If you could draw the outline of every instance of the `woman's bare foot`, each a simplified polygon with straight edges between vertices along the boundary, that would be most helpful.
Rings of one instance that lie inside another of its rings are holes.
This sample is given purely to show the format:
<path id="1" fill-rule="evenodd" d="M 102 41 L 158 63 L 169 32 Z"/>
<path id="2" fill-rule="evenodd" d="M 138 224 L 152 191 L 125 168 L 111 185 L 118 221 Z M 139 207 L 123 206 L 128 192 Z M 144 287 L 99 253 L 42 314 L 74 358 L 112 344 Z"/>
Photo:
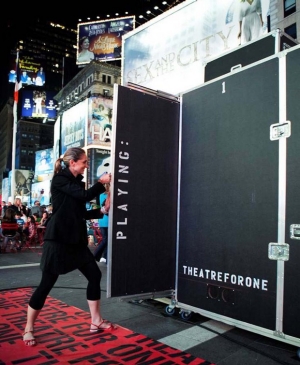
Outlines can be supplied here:
<path id="1" fill-rule="evenodd" d="M 102 319 L 101 319 L 99 323 L 95 324 L 96 323 L 91 323 L 90 332 L 95 333 L 100 331 L 101 330 L 109 330 L 113 329 L 113 324 L 106 320 Z"/>
<path id="2" fill-rule="evenodd" d="M 27 330 L 27 331 L 25 330 L 23 334 L 23 340 L 26 346 L 34 346 L 36 345 L 36 341 L 34 337 L 33 330 Z"/>

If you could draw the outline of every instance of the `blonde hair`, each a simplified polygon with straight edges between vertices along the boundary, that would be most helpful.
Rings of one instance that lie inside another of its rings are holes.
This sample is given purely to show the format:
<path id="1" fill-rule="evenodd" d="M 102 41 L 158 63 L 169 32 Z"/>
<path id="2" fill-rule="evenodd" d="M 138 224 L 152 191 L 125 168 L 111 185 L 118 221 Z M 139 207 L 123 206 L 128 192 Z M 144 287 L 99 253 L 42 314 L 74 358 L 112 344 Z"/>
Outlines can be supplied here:
<path id="1" fill-rule="evenodd" d="M 56 174 L 62 170 L 64 166 L 67 167 L 69 167 L 70 161 L 72 160 L 76 161 L 75 162 L 79 160 L 85 152 L 82 148 L 76 147 L 70 147 L 64 154 L 64 155 L 57 159 L 54 166 L 54 174 Z"/>
<path id="2" fill-rule="evenodd" d="M 14 203 L 14 205 L 18 205 L 18 203 L 21 203 L 22 205 L 22 201 L 21 198 L 15 198 Z"/>

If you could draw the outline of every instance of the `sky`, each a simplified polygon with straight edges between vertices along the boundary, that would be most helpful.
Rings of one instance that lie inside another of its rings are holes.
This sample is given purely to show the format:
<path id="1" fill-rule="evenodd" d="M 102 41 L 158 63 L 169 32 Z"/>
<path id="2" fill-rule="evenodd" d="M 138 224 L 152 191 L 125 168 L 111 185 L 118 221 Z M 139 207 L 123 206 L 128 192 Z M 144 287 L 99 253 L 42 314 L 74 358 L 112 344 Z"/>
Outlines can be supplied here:
<path id="1" fill-rule="evenodd" d="M 162 1 L 158 0 L 135 0 L 121 1 L 112 0 L 102 1 L 96 7 L 93 3 L 89 3 L 85 7 L 83 2 L 82 4 L 76 7 L 75 4 L 70 11 L 61 8 L 60 2 L 54 0 L 48 4 L 47 8 L 41 9 L 37 7 L 33 8 L 32 5 L 24 17 L 24 11 L 20 12 L 8 12 L 5 14 L 0 15 L 7 18 L 12 18 L 25 21 L 26 22 L 33 18 L 39 17 L 41 19 L 58 21 L 66 25 L 73 26 L 76 28 L 79 17 L 84 21 L 90 21 L 86 18 L 91 17 L 91 20 L 95 20 L 98 15 L 102 20 L 107 19 L 107 14 L 109 14 L 111 18 L 126 16 L 125 12 L 127 11 L 129 15 L 136 15 L 137 17 L 141 14 L 147 17 L 146 11 L 149 10 L 156 15 L 162 13 L 158 10 L 154 10 L 154 6 L 159 6 L 160 9 L 164 10 L 168 9 L 168 5 L 162 5 Z M 172 4 L 172 1 L 168 1 L 169 4 Z M 149 19 L 154 16 L 150 16 Z"/>

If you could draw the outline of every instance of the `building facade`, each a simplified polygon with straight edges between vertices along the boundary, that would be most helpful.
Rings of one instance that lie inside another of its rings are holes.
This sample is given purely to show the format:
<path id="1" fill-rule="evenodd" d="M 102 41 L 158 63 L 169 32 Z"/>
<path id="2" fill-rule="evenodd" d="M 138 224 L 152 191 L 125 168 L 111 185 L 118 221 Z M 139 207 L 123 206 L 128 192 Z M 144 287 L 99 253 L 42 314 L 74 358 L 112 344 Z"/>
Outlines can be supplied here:
<path id="1" fill-rule="evenodd" d="M 54 128 L 53 124 L 39 123 L 22 119 L 18 121 L 16 140 L 16 157 L 15 166 L 17 169 L 28 170 L 34 170 L 35 166 L 35 152 L 39 150 L 53 147 L 53 134 Z"/>
<path id="2" fill-rule="evenodd" d="M 289 35 L 294 39 L 300 42 L 300 0 L 270 0 L 270 12 L 269 10 L 270 28 L 272 30 L 278 28 Z"/>

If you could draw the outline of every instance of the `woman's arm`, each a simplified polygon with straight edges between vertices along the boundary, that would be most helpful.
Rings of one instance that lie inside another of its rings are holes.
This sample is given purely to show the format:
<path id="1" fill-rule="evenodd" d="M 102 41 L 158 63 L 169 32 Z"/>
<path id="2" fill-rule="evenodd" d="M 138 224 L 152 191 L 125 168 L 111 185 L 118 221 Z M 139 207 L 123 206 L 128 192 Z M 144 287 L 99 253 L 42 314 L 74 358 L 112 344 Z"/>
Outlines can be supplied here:
<path id="1" fill-rule="evenodd" d="M 105 188 L 101 182 L 98 182 L 90 188 L 86 190 L 82 184 L 67 177 L 63 175 L 55 175 L 52 181 L 53 187 L 53 192 L 62 193 L 68 195 L 85 202 L 91 201 L 93 199 L 98 195 L 105 191 Z"/>

